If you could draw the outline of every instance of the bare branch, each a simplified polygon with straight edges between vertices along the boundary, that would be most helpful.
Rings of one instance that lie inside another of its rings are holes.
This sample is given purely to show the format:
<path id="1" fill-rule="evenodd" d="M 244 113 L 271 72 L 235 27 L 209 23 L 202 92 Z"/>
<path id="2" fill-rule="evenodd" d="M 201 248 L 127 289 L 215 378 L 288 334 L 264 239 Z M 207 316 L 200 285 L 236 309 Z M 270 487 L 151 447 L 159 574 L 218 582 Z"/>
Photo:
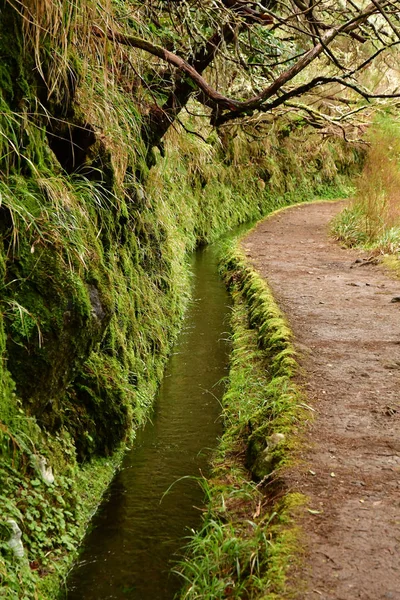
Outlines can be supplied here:
<path id="1" fill-rule="evenodd" d="M 372 0 L 372 2 L 376 7 L 382 15 L 383 17 L 389 25 L 396 35 L 399 40 L 400 40 L 400 33 L 396 26 L 392 22 L 388 17 L 386 13 L 380 5 L 376 0 Z"/>
<path id="2" fill-rule="evenodd" d="M 210 98 L 223 108 L 233 110 L 238 105 L 237 101 L 229 99 L 213 89 L 199 73 L 185 60 L 173 53 L 144 39 L 133 36 L 128 36 L 115 32 L 103 32 L 99 27 L 95 26 L 92 30 L 95 35 L 99 37 L 106 37 L 115 42 L 143 50 L 171 64 L 188 75 L 193 82 Z"/>

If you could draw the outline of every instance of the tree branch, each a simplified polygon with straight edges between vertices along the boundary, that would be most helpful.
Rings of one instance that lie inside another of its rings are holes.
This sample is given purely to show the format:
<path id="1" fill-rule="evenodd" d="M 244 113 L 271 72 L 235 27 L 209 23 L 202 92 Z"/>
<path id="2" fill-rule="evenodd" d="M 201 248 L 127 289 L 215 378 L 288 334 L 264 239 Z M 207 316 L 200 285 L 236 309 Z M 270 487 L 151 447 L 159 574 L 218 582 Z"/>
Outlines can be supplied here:
<path id="1" fill-rule="evenodd" d="M 173 53 L 144 39 L 133 36 L 128 36 L 115 32 L 110 31 L 105 34 L 99 27 L 94 26 L 92 30 L 95 35 L 99 37 L 106 37 L 112 41 L 135 48 L 143 50 L 165 61 L 174 66 L 179 70 L 187 74 L 190 78 L 206 95 L 223 108 L 234 110 L 236 106 L 240 103 L 221 94 L 212 88 L 202 76 L 187 61 Z"/>
<path id="2" fill-rule="evenodd" d="M 256 108 L 261 112 L 269 112 L 285 103 L 292 98 L 300 96 L 319 86 L 333 83 L 337 83 L 354 91 L 368 101 L 372 99 L 383 99 L 400 98 L 400 93 L 390 94 L 372 94 L 353 83 L 349 82 L 345 78 L 335 77 L 321 77 L 314 78 L 314 79 L 307 83 L 285 93 L 271 102 L 263 104 Z M 218 116 L 213 124 L 219 126 L 233 120 L 235 120 L 243 116 L 241 113 L 231 111 Z"/>
<path id="3" fill-rule="evenodd" d="M 203 77 L 202 73 L 213 61 L 222 43 L 231 43 L 235 37 L 235 30 L 230 23 L 225 24 L 220 31 L 216 33 L 196 52 L 186 60 L 170 51 L 139 37 L 126 35 L 110 30 L 104 32 L 98 27 L 92 27 L 94 35 L 107 38 L 114 42 L 143 50 L 174 66 L 181 73 L 162 108 L 155 106 L 146 120 L 143 129 L 143 136 L 149 147 L 158 144 L 193 92 L 194 83 L 208 99 L 214 107 L 212 124 L 218 125 L 240 117 L 254 110 L 266 111 L 271 110 L 293 97 L 303 94 L 317 86 L 335 82 L 350 88 L 366 99 L 389 97 L 399 97 L 400 94 L 373 95 L 356 85 L 338 77 L 319 77 L 284 94 L 272 101 L 266 102 L 277 95 L 287 83 L 295 77 L 327 49 L 334 39 L 340 35 L 352 35 L 355 29 L 366 23 L 371 15 L 382 12 L 387 4 L 384 0 L 373 0 L 369 5 L 342 24 L 328 29 L 319 37 L 319 41 L 299 58 L 291 67 L 283 72 L 268 86 L 257 95 L 243 101 L 228 97 L 215 90 Z M 248 7 L 248 3 L 235 0 L 221 0 L 229 10 L 234 10 L 240 17 L 244 14 L 254 20 L 260 13 Z M 296 3 L 299 8 L 307 5 L 299 0 Z M 268 22 L 273 21 L 268 17 Z M 367 64 L 368 60 L 362 64 Z"/>

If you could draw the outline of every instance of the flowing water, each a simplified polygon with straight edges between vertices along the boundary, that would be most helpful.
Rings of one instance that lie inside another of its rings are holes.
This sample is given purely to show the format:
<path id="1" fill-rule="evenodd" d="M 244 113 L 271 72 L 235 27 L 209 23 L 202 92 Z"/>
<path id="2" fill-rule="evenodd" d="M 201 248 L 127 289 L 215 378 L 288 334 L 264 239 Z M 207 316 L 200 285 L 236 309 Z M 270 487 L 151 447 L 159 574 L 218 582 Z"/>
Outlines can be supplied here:
<path id="1" fill-rule="evenodd" d="M 203 493 L 198 483 L 192 478 L 206 473 L 210 452 L 215 447 L 222 428 L 220 417 L 220 401 L 223 391 L 221 380 L 227 374 L 228 352 L 227 338 L 229 299 L 222 282 L 218 276 L 216 259 L 212 247 L 196 252 L 194 260 L 194 294 L 181 331 L 168 364 L 151 420 L 138 434 L 132 450 L 125 456 L 121 470 L 115 477 L 101 506 L 93 521 L 93 529 L 86 539 L 80 560 L 71 573 L 68 582 L 67 600 L 99 600 L 112 599 L 153 600 L 171 600 L 183 582 L 170 571 L 181 552 L 191 528 L 197 527 L 201 521 L 200 507 L 203 502 Z"/>

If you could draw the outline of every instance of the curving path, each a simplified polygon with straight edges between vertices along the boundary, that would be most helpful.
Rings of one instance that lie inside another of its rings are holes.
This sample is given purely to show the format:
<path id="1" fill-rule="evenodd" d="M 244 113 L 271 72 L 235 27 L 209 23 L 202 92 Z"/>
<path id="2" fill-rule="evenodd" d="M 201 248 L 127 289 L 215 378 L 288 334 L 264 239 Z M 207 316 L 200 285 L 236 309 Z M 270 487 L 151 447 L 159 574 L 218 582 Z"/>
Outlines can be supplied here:
<path id="1" fill-rule="evenodd" d="M 262 222 L 245 239 L 242 245 L 257 270 L 266 278 L 291 326 L 304 370 L 302 381 L 316 416 L 306 433 L 306 445 L 298 467 L 288 475 L 287 486 L 308 495 L 310 501 L 301 518 L 306 545 L 305 571 L 293 574 L 298 598 L 332 600 L 400 600 L 400 304 L 391 300 L 400 294 L 400 281 L 390 277 L 382 267 L 368 261 L 368 254 L 343 248 L 328 236 L 329 221 L 343 208 L 343 202 L 320 203 L 291 207 Z"/>

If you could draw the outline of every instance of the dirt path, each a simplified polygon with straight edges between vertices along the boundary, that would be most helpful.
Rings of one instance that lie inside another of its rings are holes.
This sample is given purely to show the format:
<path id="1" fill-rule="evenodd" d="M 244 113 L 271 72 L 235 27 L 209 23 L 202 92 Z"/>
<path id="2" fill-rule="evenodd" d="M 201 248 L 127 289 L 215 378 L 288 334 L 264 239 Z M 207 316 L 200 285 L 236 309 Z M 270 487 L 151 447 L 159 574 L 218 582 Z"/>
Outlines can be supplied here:
<path id="1" fill-rule="evenodd" d="M 299 598 L 331 600 L 400 600 L 400 304 L 391 302 L 392 298 L 400 295 L 400 282 L 390 278 L 381 267 L 366 262 L 367 255 L 357 251 L 343 249 L 327 236 L 328 221 L 343 207 L 343 203 L 317 203 L 289 209 L 261 223 L 243 242 L 243 247 L 257 269 L 268 281 L 295 334 L 297 348 L 300 352 L 309 401 L 316 411 L 316 417 L 307 434 L 309 449 L 304 452 L 305 462 L 289 476 L 289 486 L 310 496 L 309 507 L 319 513 L 314 515 L 305 510 L 302 523 L 307 543 L 306 571 L 298 576 Z"/>

